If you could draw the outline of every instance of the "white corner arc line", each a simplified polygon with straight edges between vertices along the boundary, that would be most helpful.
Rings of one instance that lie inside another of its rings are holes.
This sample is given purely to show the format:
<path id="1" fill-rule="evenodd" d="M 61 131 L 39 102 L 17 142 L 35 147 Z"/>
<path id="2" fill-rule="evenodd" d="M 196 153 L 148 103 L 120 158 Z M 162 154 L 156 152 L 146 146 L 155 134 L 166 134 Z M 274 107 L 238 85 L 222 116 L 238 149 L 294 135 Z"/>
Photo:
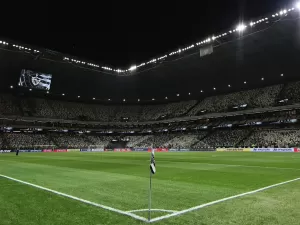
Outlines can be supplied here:
<path id="1" fill-rule="evenodd" d="M 160 209 L 151 209 L 152 212 L 161 212 L 174 213 L 179 211 L 174 210 L 170 210 Z M 137 209 L 139 210 L 136 210 L 126 211 L 130 213 L 138 212 L 142 212 L 149 211 L 149 209 Z"/>
<path id="2" fill-rule="evenodd" d="M 1 177 L 17 182 L 40 189 L 46 191 L 62 196 L 68 198 L 75 200 L 91 205 L 104 209 L 118 213 L 124 215 L 128 216 L 141 221 L 146 222 L 150 222 L 145 218 L 132 213 L 124 211 L 118 209 L 103 205 L 93 202 L 86 200 L 70 195 L 60 192 L 47 188 L 37 185 L 27 182 L 20 180 L 4 175 L 0 174 L 0 178 Z"/>
<path id="3" fill-rule="evenodd" d="M 150 223 L 155 222 L 172 217 L 177 216 L 193 211 L 209 206 L 219 203 L 227 201 L 233 199 L 241 197 L 248 195 L 254 194 L 268 189 L 282 185 L 300 180 L 300 176 L 299 178 L 294 179 L 279 183 L 268 186 L 262 188 L 236 195 L 228 197 L 214 201 L 200 205 L 190 208 L 180 211 L 167 215 L 155 218 L 150 220 Z"/>

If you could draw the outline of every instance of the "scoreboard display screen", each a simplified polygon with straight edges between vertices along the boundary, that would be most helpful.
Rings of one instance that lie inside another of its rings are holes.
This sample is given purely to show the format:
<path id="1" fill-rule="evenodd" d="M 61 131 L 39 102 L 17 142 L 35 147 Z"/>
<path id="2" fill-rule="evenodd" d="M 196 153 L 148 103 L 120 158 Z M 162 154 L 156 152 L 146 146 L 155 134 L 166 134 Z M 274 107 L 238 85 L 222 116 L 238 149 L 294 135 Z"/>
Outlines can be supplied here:
<path id="1" fill-rule="evenodd" d="M 34 71 L 25 69 L 24 68 L 21 72 L 20 80 L 18 85 L 21 87 L 31 88 L 33 89 L 50 90 L 52 76 L 51 74 L 47 74 Z"/>

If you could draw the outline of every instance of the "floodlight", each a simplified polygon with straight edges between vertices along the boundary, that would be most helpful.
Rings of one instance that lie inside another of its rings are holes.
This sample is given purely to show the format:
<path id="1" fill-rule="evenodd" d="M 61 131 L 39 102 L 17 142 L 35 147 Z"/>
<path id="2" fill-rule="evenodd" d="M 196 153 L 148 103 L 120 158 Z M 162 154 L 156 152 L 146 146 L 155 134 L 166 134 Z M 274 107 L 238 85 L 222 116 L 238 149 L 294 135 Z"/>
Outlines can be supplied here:
<path id="1" fill-rule="evenodd" d="M 134 65 L 135 66 L 132 66 L 128 69 L 131 71 L 137 70 L 135 69 L 138 68 Z"/>
<path id="2" fill-rule="evenodd" d="M 246 29 L 246 26 L 243 24 L 239 24 L 236 28 L 237 31 L 242 32 Z"/>

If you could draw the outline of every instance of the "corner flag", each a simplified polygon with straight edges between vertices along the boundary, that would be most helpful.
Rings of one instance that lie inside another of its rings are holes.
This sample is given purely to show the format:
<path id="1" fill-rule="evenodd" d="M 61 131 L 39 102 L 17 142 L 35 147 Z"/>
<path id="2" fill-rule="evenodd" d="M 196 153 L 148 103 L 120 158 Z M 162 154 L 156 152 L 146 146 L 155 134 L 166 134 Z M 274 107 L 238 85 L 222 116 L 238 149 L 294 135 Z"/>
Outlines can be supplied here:
<path id="1" fill-rule="evenodd" d="M 154 150 L 152 147 L 150 162 L 150 177 L 149 194 L 149 202 L 148 219 L 149 223 L 151 220 L 151 204 L 152 188 L 152 175 L 156 173 L 156 168 L 155 161 Z"/>
<path id="2" fill-rule="evenodd" d="M 152 174 L 155 174 L 156 172 L 155 158 L 154 154 L 154 150 L 153 148 L 151 154 L 151 158 L 150 169 Z"/>

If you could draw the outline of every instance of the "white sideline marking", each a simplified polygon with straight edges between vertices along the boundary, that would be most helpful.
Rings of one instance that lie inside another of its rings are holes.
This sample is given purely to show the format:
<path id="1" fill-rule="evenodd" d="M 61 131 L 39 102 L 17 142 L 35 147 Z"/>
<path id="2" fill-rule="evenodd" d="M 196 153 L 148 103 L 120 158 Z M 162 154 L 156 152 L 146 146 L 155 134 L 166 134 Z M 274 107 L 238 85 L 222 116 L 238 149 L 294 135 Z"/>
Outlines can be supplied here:
<path id="1" fill-rule="evenodd" d="M 149 222 L 146 218 L 136 215 L 130 212 L 123 211 L 118 209 L 103 205 L 86 200 L 70 195 L 60 192 L 47 188 L 37 185 L 27 182 L 20 180 L 7 176 L 0 174 L 0 178 L 1 177 L 18 182 L 24 184 L 37 188 L 43 190 L 56 194 L 62 196 L 75 200 L 91 205 L 101 208 L 118 213 L 124 215 L 128 216 L 141 221 L 145 222 Z"/>
<path id="2" fill-rule="evenodd" d="M 285 184 L 293 182 L 300 180 L 300 178 L 296 178 L 291 180 L 275 184 L 265 187 L 255 190 L 248 192 L 221 199 L 207 203 L 190 208 L 180 211 L 167 215 L 155 218 L 150 220 L 150 223 L 158 221 L 172 217 L 180 215 L 196 210 L 219 203 L 233 199 L 241 197 L 248 195 L 254 194 L 258 192 L 259 192 L 275 187 Z"/>
<path id="3" fill-rule="evenodd" d="M 161 212 L 165 212 L 172 213 L 179 212 L 175 210 L 171 210 L 159 209 L 151 209 L 151 211 Z M 149 209 L 138 209 L 140 210 L 136 210 L 126 211 L 130 213 L 137 212 L 142 212 L 149 211 Z"/>
<path id="4" fill-rule="evenodd" d="M 270 169 L 287 170 L 300 170 L 299 168 L 294 168 L 278 167 L 267 167 L 263 166 L 247 165 L 231 164 L 226 164 L 210 163 L 203 163 L 199 162 L 201 163 L 190 163 L 193 164 L 199 164 L 204 165 L 202 164 L 209 165 L 217 166 L 219 165 L 229 167 L 240 167 L 257 168 L 263 168 Z"/>

